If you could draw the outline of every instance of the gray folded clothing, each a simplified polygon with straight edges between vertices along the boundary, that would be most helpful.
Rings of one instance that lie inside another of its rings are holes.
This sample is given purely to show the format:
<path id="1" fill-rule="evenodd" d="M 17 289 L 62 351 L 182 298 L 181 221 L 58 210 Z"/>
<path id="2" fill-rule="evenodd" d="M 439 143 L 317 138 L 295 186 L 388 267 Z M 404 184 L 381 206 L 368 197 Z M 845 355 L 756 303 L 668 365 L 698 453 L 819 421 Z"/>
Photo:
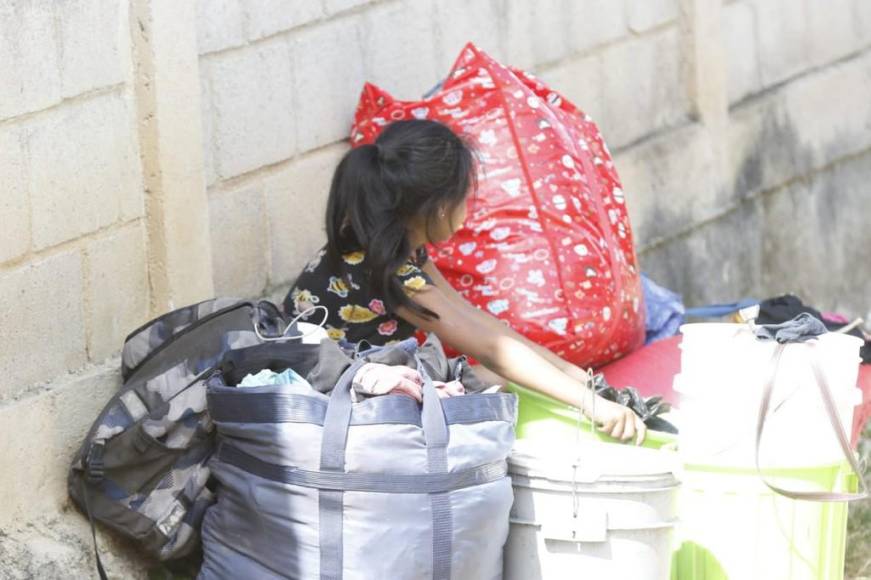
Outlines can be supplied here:
<path id="1" fill-rule="evenodd" d="M 755 332 L 756 337 L 761 340 L 774 340 L 780 343 L 803 342 L 812 339 L 829 331 L 824 324 L 818 319 L 808 313 L 801 313 L 794 318 L 785 322 L 778 324 L 761 325 L 756 327 Z"/>

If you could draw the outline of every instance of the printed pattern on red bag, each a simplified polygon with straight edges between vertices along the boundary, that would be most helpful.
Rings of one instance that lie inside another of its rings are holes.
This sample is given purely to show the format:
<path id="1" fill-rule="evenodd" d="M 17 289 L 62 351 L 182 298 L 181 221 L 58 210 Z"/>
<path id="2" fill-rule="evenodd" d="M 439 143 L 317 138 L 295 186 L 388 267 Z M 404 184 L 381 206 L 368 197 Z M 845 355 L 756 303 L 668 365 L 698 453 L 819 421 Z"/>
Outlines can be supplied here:
<path id="1" fill-rule="evenodd" d="M 592 119 L 533 75 L 498 63 L 472 43 L 466 45 L 437 93 L 422 101 L 400 101 L 368 82 L 364 87 L 351 131 L 351 146 L 372 142 L 388 122 L 401 119 L 423 118 L 439 120 L 472 141 L 480 152 L 479 190 L 468 199 L 468 216 L 462 228 L 451 239 L 428 250 L 444 277 L 470 302 L 506 322 L 517 331 L 581 367 L 600 366 L 640 347 L 644 339 L 644 311 L 641 283 L 623 191 L 608 149 Z"/>

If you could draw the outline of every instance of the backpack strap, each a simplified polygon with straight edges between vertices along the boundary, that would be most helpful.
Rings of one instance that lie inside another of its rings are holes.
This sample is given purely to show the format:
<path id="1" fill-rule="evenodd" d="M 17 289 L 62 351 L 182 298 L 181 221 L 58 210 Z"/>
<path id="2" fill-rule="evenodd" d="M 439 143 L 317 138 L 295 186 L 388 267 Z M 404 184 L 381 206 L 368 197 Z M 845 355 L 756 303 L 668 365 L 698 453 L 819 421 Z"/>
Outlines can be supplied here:
<path id="1" fill-rule="evenodd" d="M 91 532 L 97 570 L 100 580 L 108 580 L 106 573 L 99 554 L 97 543 L 95 524 L 89 501 L 90 490 L 89 483 L 97 484 L 103 479 L 103 471 L 102 454 L 105 442 L 101 440 L 97 440 L 92 443 L 85 460 L 85 477 L 81 478 L 82 495 L 84 502 L 84 507 L 89 521 Z"/>

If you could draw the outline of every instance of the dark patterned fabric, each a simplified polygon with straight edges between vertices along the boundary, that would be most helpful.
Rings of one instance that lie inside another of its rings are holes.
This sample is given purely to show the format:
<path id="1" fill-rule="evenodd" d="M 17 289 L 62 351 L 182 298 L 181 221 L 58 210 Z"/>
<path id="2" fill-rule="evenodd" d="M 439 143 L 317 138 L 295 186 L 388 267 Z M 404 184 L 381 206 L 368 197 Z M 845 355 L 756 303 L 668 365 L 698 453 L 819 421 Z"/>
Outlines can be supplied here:
<path id="1" fill-rule="evenodd" d="M 324 257 L 326 252 L 323 247 L 302 271 L 284 301 L 285 312 L 293 317 L 313 306 L 324 306 L 329 310 L 325 327 L 331 339 L 336 341 L 343 340 L 356 343 L 363 340 L 374 346 L 396 343 L 413 335 L 416 328 L 395 314 L 387 311 L 383 297 L 372 295 L 364 252 L 360 251 L 344 254 L 343 259 L 348 275 L 348 284 L 339 273 L 330 271 L 328 262 Z M 410 296 L 432 282 L 431 278 L 421 269 L 428 259 L 425 249 L 421 247 L 410 260 L 397 270 L 396 275 Z M 315 313 L 309 316 L 314 321 L 321 321 L 321 313 Z"/>

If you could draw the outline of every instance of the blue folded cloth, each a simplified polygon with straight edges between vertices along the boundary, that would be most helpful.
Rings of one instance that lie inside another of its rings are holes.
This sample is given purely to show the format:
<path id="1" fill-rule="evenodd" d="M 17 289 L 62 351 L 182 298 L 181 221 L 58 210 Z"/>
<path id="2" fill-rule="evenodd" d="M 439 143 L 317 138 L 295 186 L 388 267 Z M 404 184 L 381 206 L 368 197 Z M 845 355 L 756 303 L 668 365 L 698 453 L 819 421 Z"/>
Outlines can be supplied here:
<path id="1" fill-rule="evenodd" d="M 684 307 L 680 296 L 674 292 L 655 283 L 642 272 L 641 278 L 645 305 L 645 328 L 646 332 L 645 343 L 646 344 L 677 334 L 680 326 L 683 322 Z"/>

